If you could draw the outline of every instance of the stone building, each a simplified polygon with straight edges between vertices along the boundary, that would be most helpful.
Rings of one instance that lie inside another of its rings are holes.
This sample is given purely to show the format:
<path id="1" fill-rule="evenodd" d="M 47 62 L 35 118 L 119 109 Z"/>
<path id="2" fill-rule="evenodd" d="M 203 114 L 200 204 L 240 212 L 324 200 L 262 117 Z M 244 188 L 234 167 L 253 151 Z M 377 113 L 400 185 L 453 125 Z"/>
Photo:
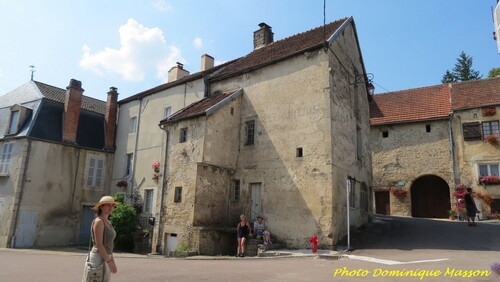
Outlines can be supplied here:
<path id="1" fill-rule="evenodd" d="M 259 213 L 265 217 L 273 234 L 289 247 L 303 248 L 309 245 L 308 238 L 317 233 L 322 247 L 331 248 L 346 234 L 347 181 L 352 182 L 351 205 L 351 223 L 358 226 L 366 222 L 371 208 L 371 157 L 369 146 L 368 83 L 353 18 L 346 18 L 275 42 L 271 27 L 263 22 L 254 34 L 254 51 L 230 63 L 209 75 L 205 98 L 162 120 L 160 124 L 166 133 L 165 153 L 161 163 L 165 163 L 163 195 L 160 201 L 159 240 L 155 240 L 157 250 L 167 253 L 181 243 L 191 250 L 203 254 L 229 254 L 236 252 L 235 227 L 242 212 L 254 219 Z"/>
<path id="2" fill-rule="evenodd" d="M 111 188 L 113 194 L 118 193 L 124 194 L 128 201 L 134 202 L 131 198 L 139 199 L 135 204 L 142 206 L 142 212 L 139 216 L 139 223 L 147 237 L 151 234 L 148 222 L 149 217 L 160 218 L 160 204 L 162 197 L 162 191 L 165 179 L 163 176 L 165 168 L 165 154 L 167 142 L 167 134 L 158 126 L 158 122 L 192 103 L 204 98 L 205 94 L 207 75 L 226 65 L 214 66 L 214 58 L 204 53 L 201 59 L 201 71 L 191 75 L 180 62 L 169 70 L 168 82 L 153 88 L 144 91 L 119 101 L 119 109 L 115 156 Z M 151 165 L 159 161 L 158 173 L 154 171 Z M 159 225 L 155 223 L 153 232 L 158 232 Z M 153 243 L 153 252 L 156 252 L 157 243 Z M 160 237 L 156 236 L 155 241 Z"/>
<path id="3" fill-rule="evenodd" d="M 116 124 L 117 102 L 116 87 L 109 90 L 107 103 L 83 95 L 83 90 L 79 81 L 72 79 L 66 90 L 35 81 L 31 81 L 0 97 L 0 247 L 34 247 L 67 245 L 87 241 L 90 236 L 90 223 L 94 216 L 91 207 L 103 194 L 109 194 Z"/>
<path id="4" fill-rule="evenodd" d="M 498 145 L 493 142 L 485 142 L 485 138 L 500 138 L 497 109 L 500 104 L 500 77 L 494 78 L 418 88 L 375 95 L 370 105 L 371 137 L 376 213 L 406 216 L 446 218 L 451 207 L 454 203 L 453 190 L 459 184 L 464 184 L 483 194 L 488 193 L 494 198 L 490 206 L 481 201 L 476 201 L 484 216 L 499 210 L 500 184 L 480 183 L 480 176 L 499 176 L 498 168 L 500 161 L 500 153 Z M 396 197 L 399 191 L 406 191 L 406 197 Z"/>

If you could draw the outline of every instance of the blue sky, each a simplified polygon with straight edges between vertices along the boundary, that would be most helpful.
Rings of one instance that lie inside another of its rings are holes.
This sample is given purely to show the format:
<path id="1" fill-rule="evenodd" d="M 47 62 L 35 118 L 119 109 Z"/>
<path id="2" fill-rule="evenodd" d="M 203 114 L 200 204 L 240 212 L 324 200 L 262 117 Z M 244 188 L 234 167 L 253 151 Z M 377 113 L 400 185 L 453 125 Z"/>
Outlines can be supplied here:
<path id="1" fill-rule="evenodd" d="M 255 0 L 251 1 L 229 0 L 72 0 L 0 0 L 0 95 L 3 95 L 30 80 L 30 65 L 35 65 L 35 80 L 65 89 L 72 77 L 82 81 L 85 95 L 104 100 L 111 85 L 117 87 L 122 99 L 165 82 L 168 70 L 178 61 L 183 62 L 185 68 L 192 73 L 199 72 L 201 55 L 207 53 L 220 63 L 240 57 L 252 51 L 253 33 L 263 21 L 273 28 L 275 41 L 323 25 L 323 0 Z M 473 67 L 486 77 L 489 70 L 500 65 L 500 58 L 492 34 L 494 29 L 491 11 L 497 0 L 326 0 L 326 21 L 329 22 L 353 15 L 367 72 L 373 73 L 378 93 L 438 84 L 447 69 L 452 69 L 461 50 L 474 58 Z"/>

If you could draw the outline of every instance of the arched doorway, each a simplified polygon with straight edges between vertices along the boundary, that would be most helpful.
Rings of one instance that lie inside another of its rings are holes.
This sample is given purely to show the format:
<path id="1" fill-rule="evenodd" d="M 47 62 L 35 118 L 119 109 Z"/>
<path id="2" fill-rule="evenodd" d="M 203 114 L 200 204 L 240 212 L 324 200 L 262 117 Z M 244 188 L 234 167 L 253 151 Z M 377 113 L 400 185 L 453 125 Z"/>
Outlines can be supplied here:
<path id="1" fill-rule="evenodd" d="M 448 218 L 448 212 L 451 208 L 450 199 L 450 193 L 448 184 L 440 177 L 433 175 L 426 175 L 418 178 L 411 184 L 411 193 L 412 215 L 414 217 L 437 218 Z"/>

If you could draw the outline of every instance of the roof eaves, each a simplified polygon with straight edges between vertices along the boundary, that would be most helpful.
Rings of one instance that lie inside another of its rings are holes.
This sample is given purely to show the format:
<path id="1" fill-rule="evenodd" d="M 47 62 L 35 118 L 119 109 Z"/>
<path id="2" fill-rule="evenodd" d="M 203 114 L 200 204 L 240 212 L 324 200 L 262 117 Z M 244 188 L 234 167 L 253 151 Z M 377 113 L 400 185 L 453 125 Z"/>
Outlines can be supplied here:
<path id="1" fill-rule="evenodd" d="M 342 24 L 330 37 L 327 41 L 330 46 L 342 33 L 348 25 L 352 22 L 353 22 L 353 17 L 351 16 L 345 20 Z"/>
<path id="2" fill-rule="evenodd" d="M 205 110 L 205 113 L 207 116 L 210 115 L 216 111 L 221 108 L 229 102 L 242 95 L 243 93 L 243 89 L 240 88 L 240 89 L 236 91 L 232 94 L 220 101 L 211 107 Z"/>
<path id="3" fill-rule="evenodd" d="M 302 49 L 275 59 L 259 64 L 253 65 L 246 68 L 244 68 L 235 72 L 231 72 L 227 74 L 219 76 L 209 77 L 210 81 L 213 82 L 219 81 L 246 73 L 262 68 L 266 66 L 271 65 L 297 55 L 308 51 L 312 51 L 321 48 L 323 45 L 323 43 L 318 43 L 318 44 Z"/>
<path id="4" fill-rule="evenodd" d="M 409 120 L 403 120 L 391 121 L 376 123 L 372 123 L 372 121 L 370 121 L 370 125 L 373 126 L 378 126 L 395 124 L 399 124 L 414 123 L 430 121 L 441 120 L 445 120 L 450 118 L 451 114 L 449 114 L 445 116 L 439 116 L 421 119 Z"/>

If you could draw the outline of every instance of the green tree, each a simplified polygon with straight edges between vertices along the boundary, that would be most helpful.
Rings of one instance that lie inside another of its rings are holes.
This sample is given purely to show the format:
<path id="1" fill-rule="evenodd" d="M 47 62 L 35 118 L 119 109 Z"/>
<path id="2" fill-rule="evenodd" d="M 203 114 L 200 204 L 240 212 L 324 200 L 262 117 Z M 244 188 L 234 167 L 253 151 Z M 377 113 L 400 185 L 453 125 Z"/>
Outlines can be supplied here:
<path id="1" fill-rule="evenodd" d="M 500 76 L 500 68 L 494 68 L 490 70 L 488 74 L 488 77 L 491 78 L 498 76 Z"/>
<path id="2" fill-rule="evenodd" d="M 119 250 L 132 252 L 133 248 L 134 232 L 136 231 L 137 221 L 136 212 L 133 206 L 123 202 L 123 198 L 117 195 L 114 196 L 116 201 L 120 201 L 122 203 L 116 206 L 110 218 L 110 220 L 117 234 L 115 241 L 115 247 Z"/>
<path id="3" fill-rule="evenodd" d="M 443 76 L 441 82 L 444 83 L 453 82 L 457 82 L 471 80 L 479 79 L 483 76 L 480 73 L 472 68 L 473 58 L 469 56 L 463 51 L 462 51 L 458 58 L 452 71 L 447 70 Z"/>

